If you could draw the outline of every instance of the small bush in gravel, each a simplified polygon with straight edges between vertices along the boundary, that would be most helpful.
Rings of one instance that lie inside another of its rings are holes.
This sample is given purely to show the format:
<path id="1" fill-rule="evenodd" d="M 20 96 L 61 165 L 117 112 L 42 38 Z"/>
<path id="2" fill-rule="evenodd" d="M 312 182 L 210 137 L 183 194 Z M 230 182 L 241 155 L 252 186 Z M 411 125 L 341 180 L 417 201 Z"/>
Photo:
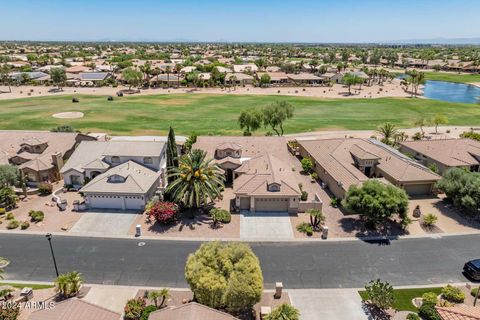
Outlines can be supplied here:
<path id="1" fill-rule="evenodd" d="M 10 230 L 15 229 L 19 227 L 19 222 L 16 220 L 12 220 L 8 223 L 7 228 L 8 229 Z"/>
<path id="2" fill-rule="evenodd" d="M 20 226 L 21 230 L 25 230 L 29 228 L 30 224 L 28 221 L 25 221 L 21 222 Z"/>
<path id="3" fill-rule="evenodd" d="M 39 211 L 33 210 L 32 209 L 29 213 L 30 218 L 31 216 L 31 221 L 34 222 L 40 222 L 44 220 L 44 215 L 43 211 L 37 210 Z"/>
<path id="4" fill-rule="evenodd" d="M 446 300 L 450 302 L 457 303 L 462 303 L 465 299 L 465 294 L 459 288 L 451 286 L 452 285 L 448 285 L 443 288 L 442 289 L 442 297 Z"/>

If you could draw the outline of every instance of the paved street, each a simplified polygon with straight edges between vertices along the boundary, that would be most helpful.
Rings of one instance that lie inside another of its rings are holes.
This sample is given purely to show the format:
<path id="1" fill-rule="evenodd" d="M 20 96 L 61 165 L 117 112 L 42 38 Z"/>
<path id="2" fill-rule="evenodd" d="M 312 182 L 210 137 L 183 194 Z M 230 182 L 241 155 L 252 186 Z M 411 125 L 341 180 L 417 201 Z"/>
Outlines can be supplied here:
<path id="1" fill-rule="evenodd" d="M 267 286 L 272 288 L 274 281 L 283 281 L 287 288 L 322 288 L 361 287 L 369 280 L 379 277 L 396 285 L 443 283 L 451 281 L 460 282 L 467 280 L 460 273 L 464 262 L 469 259 L 480 257 L 480 235 L 442 237 L 441 238 L 407 239 L 393 241 L 388 245 L 358 241 L 305 242 L 251 243 L 253 249 L 259 257 Z M 94 283 L 180 287 L 187 287 L 183 275 L 186 256 L 200 246 L 198 242 L 144 240 L 146 244 L 142 246 L 137 245 L 142 239 L 111 239 L 55 236 L 53 243 L 60 272 L 77 270 L 84 274 L 87 282 Z M 6 234 L 0 234 L 0 256 L 5 256 L 13 262 L 7 269 L 7 278 L 19 280 L 53 280 L 55 275 L 47 240 L 42 236 Z"/>

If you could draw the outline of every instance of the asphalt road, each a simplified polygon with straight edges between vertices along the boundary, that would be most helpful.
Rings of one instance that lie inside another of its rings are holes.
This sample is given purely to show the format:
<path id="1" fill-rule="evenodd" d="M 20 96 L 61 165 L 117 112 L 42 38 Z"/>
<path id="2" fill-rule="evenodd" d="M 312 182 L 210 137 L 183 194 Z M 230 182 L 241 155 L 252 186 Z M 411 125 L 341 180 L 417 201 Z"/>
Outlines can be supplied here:
<path id="1" fill-rule="evenodd" d="M 260 260 L 266 285 L 271 286 L 276 281 L 283 281 L 286 288 L 318 288 L 363 287 L 365 283 L 374 278 L 380 278 L 394 285 L 424 284 L 467 281 L 460 272 L 466 260 L 480 257 L 480 235 L 443 237 L 436 239 L 431 238 L 395 240 L 388 243 L 370 243 L 362 241 L 302 242 L 256 242 L 250 244 Z M 199 242 L 145 240 L 145 246 L 139 246 L 140 239 L 116 239 L 55 236 L 52 242 L 56 256 L 60 273 L 75 270 L 80 271 L 85 277 L 87 283 L 150 286 L 187 287 L 184 277 L 184 267 L 187 255 L 199 248 Z M 4 256 L 12 261 L 6 270 L 6 279 L 31 281 L 49 281 L 54 279 L 55 273 L 47 240 L 44 236 L 0 234 L 0 256 Z"/>

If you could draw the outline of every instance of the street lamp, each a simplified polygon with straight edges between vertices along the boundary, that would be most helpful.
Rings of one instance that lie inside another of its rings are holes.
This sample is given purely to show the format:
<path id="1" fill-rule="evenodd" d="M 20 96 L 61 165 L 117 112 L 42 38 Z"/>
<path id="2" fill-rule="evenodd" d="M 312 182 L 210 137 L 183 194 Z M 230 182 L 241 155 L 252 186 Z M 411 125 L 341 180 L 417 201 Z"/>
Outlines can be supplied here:
<path id="1" fill-rule="evenodd" d="M 50 247 L 53 261 L 57 278 L 58 278 L 59 274 L 58 270 L 54 253 L 51 241 L 52 238 L 52 234 L 51 233 L 47 233 L 45 236 L 49 242 Z"/>

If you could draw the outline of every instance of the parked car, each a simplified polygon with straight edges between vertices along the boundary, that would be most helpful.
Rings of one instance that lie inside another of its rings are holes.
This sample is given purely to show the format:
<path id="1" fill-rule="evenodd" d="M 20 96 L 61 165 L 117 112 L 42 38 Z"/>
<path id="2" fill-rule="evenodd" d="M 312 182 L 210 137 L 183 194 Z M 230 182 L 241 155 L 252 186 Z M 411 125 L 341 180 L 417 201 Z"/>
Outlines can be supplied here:
<path id="1" fill-rule="evenodd" d="M 464 265 L 463 269 L 464 273 L 468 276 L 474 280 L 480 280 L 480 259 L 476 259 L 474 260 L 469 261 Z"/>

